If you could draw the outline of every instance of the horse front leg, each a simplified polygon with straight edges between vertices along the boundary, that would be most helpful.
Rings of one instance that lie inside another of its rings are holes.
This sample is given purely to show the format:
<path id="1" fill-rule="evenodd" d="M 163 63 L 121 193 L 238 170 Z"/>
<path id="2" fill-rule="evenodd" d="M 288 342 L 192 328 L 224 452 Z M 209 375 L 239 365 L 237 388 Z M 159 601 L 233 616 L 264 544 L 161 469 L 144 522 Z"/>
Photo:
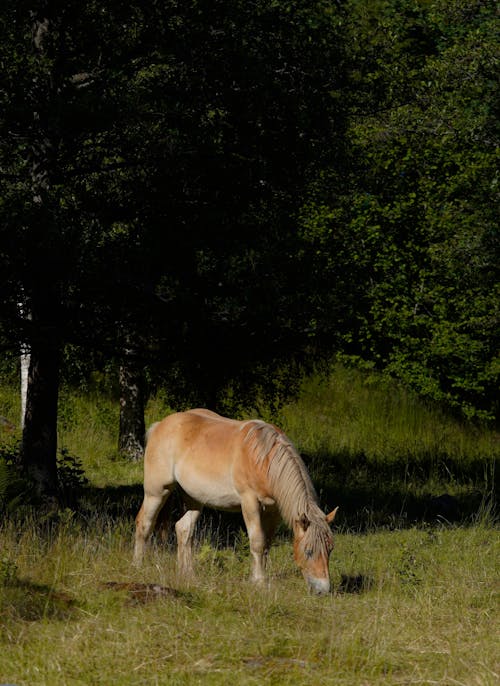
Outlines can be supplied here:
<path id="1" fill-rule="evenodd" d="M 242 498 L 241 506 L 243 516 L 247 530 L 252 558 L 252 573 L 251 577 L 254 582 L 261 583 L 265 580 L 266 535 L 262 525 L 260 503 L 254 494 L 248 494 Z"/>
<path id="2" fill-rule="evenodd" d="M 178 572 L 184 576 L 191 576 L 193 572 L 192 550 L 193 546 L 193 537 L 197 522 L 201 513 L 201 509 L 189 509 L 177 522 L 175 526 L 177 541 L 177 554 Z"/>

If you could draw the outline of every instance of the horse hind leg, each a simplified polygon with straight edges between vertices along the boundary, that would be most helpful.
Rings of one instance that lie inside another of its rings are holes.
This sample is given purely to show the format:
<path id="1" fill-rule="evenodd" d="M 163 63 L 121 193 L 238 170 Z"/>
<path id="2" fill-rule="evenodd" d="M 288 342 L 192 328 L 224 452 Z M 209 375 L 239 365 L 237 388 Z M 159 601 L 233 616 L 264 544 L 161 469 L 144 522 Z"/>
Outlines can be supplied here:
<path id="1" fill-rule="evenodd" d="M 178 571 L 180 575 L 187 577 L 191 576 L 193 572 L 193 562 L 192 558 L 193 538 L 197 522 L 201 513 L 201 508 L 192 505 L 176 523 L 175 528 L 177 540 L 177 555 Z"/>
<path id="2" fill-rule="evenodd" d="M 159 511 L 155 522 L 154 531 L 156 536 L 160 543 L 166 545 L 168 541 L 170 530 L 170 523 L 172 519 L 174 504 L 174 497 L 168 497 L 167 501 Z"/>
<path id="3" fill-rule="evenodd" d="M 144 554 L 145 547 L 151 535 L 159 512 L 164 504 L 170 493 L 167 491 L 165 494 L 159 495 L 145 494 L 142 505 L 136 519 L 135 545 L 134 550 L 134 564 L 139 565 L 142 561 Z"/>

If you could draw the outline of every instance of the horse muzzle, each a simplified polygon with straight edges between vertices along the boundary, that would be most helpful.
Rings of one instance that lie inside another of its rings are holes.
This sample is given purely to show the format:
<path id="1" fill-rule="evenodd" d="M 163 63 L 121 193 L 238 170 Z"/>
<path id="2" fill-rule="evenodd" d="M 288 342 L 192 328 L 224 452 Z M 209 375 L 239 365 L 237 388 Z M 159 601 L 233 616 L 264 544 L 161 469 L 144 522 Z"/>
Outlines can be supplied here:
<path id="1" fill-rule="evenodd" d="M 313 594 L 318 595 L 325 595 L 330 593 L 330 579 L 320 579 L 312 577 L 307 577 L 307 582 L 309 589 Z"/>

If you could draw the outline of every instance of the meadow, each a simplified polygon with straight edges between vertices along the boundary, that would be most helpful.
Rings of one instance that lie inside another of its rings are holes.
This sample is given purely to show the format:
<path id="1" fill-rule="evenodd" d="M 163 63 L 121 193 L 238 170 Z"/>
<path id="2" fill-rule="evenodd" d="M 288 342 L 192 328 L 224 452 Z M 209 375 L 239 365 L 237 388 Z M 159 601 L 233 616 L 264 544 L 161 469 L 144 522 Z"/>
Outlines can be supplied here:
<path id="1" fill-rule="evenodd" d="M 397 385 L 338 367 L 327 381 L 307 380 L 298 400 L 284 406 L 277 420 L 296 443 L 311 471 L 324 508 L 339 505 L 342 513 L 335 525 L 335 548 L 330 563 L 333 591 L 326 599 L 309 595 L 294 562 L 288 533 L 282 529 L 271 552 L 268 584 L 257 590 L 249 581 L 248 540 L 238 517 L 205 516 L 198 535 L 195 580 L 189 584 L 176 573 L 174 548 L 155 539 L 142 569 L 131 566 L 134 515 L 141 502 L 141 465 L 126 462 L 116 454 L 117 403 L 105 394 L 64 392 L 61 399 L 60 439 L 68 484 L 78 492 L 57 516 L 26 510 L 4 508 L 0 532 L 0 682 L 24 686 L 108 684 L 125 685 L 264 684 L 369 686 L 407 684 L 489 686 L 499 682 L 499 564 L 500 542 L 494 509 L 499 435 L 492 430 L 468 425 L 421 401 Z M 0 414 L 15 423 L 18 410 L 16 389 L 5 385 L 0 386 Z M 148 423 L 169 410 L 160 396 L 148 403 Z M 17 438 L 4 432 L 1 437 L 4 452 Z M 80 467 L 89 483 L 83 486 Z"/>

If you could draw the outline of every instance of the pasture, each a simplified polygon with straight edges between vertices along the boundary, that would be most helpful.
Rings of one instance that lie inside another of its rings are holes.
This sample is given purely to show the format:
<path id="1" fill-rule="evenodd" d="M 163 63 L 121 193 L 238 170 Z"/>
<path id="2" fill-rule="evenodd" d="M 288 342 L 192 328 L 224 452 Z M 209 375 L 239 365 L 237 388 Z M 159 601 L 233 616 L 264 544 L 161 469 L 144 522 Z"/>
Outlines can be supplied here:
<path id="1" fill-rule="evenodd" d="M 280 530 L 269 560 L 269 581 L 259 590 L 250 582 L 248 539 L 237 517 L 208 516 L 201 520 L 195 551 L 195 581 L 189 584 L 177 575 L 174 549 L 155 538 L 140 571 L 132 567 L 133 518 L 141 502 L 141 465 L 124 463 L 114 454 L 116 406 L 103 396 L 79 396 L 66 392 L 61 401 L 60 440 L 71 456 L 77 455 L 89 482 L 63 512 L 7 511 L 0 526 L 0 682 L 25 686 L 242 684 L 338 685 L 427 684 L 486 686 L 498 683 L 499 585 L 500 539 L 494 516 L 495 474 L 498 438 L 494 432 L 469 427 L 419 403 L 406 393 L 337 369 L 335 381 L 305 385 L 301 400 L 285 407 L 279 421 L 305 457 L 325 508 L 341 505 L 330 564 L 333 592 L 325 598 L 309 595 L 293 559 L 289 532 Z M 0 414 L 15 422 L 17 409 L 15 391 L 0 387 Z M 158 397 L 148 406 L 148 421 L 159 418 L 166 409 Z M 69 468 L 67 477 L 72 486 L 81 479 L 78 470 Z M 13 438 L 2 436 L 4 448 Z"/>

